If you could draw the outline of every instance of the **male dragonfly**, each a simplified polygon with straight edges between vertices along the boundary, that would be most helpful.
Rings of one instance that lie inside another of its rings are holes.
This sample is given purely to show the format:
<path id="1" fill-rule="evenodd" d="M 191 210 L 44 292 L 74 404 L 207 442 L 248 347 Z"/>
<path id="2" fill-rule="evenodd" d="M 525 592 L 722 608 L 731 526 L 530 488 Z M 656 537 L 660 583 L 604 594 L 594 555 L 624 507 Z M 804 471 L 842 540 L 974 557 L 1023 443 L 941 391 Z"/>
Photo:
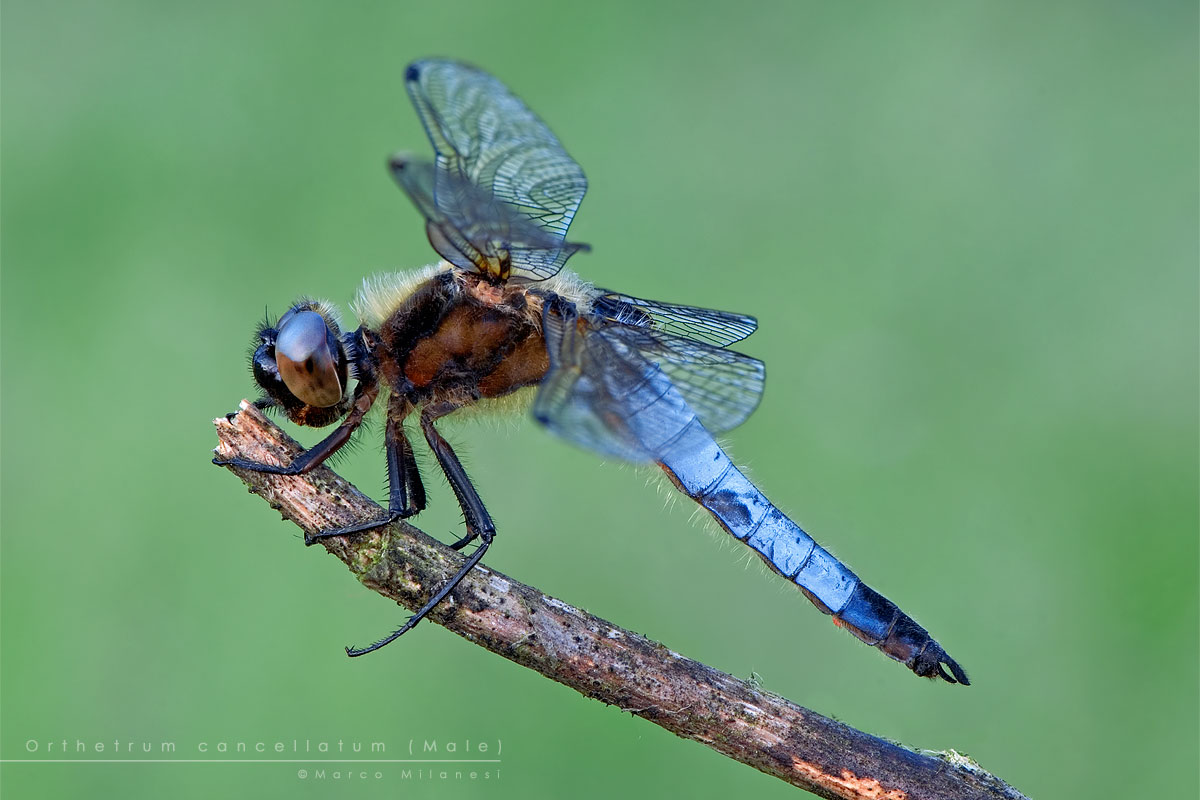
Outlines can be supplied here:
<path id="1" fill-rule="evenodd" d="M 485 554 L 496 532 L 488 511 L 451 446 L 436 429 L 436 421 L 467 406 L 531 399 L 533 418 L 561 437 L 607 456 L 659 466 L 675 486 L 706 509 L 726 531 L 748 546 L 837 624 L 920 675 L 968 685 L 968 675 L 923 628 L 863 582 L 771 503 L 735 466 L 713 437 L 742 423 L 758 404 L 764 383 L 763 362 L 725 348 L 755 331 L 753 317 L 652 301 L 592 287 L 562 268 L 569 257 L 588 246 L 564 240 L 587 186 L 583 171 L 544 124 L 496 78 L 471 66 L 447 60 L 422 60 L 406 70 L 407 90 L 436 152 L 433 163 L 404 155 L 391 158 L 389 170 L 425 218 L 428 239 L 443 261 L 410 276 L 388 276 L 367 281 L 354 304 L 362 326 L 343 334 L 329 304 L 301 299 L 273 325 L 266 323 L 257 330 L 251 371 L 265 394 L 256 405 L 276 409 L 298 424 L 320 428 L 341 421 L 332 434 L 284 467 L 237 458 L 216 462 L 273 474 L 294 475 L 312 470 L 346 443 L 377 400 L 386 399 L 385 442 L 389 495 L 387 515 L 309 537 L 306 541 L 361 532 L 422 511 L 427 499 L 404 423 L 412 413 L 462 508 L 467 533 L 451 547 L 481 541 L 457 574 L 398 630 L 367 648 L 346 648 L 352 656 L 374 651 L 406 632 L 447 596 Z"/>

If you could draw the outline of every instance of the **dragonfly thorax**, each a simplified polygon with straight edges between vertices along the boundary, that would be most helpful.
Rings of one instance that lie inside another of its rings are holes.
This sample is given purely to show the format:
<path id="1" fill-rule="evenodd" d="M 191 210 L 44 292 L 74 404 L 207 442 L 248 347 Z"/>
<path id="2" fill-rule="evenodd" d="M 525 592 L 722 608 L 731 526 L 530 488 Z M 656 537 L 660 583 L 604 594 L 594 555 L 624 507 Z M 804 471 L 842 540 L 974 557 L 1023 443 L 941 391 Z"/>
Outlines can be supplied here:
<path id="1" fill-rule="evenodd" d="M 522 286 L 494 283 L 487 276 L 459 271 L 445 271 L 432 276 L 401 300 L 375 331 L 374 361 L 385 384 L 417 405 L 444 402 L 467 405 L 477 400 L 499 397 L 540 382 L 550 365 L 539 323 L 542 303 L 540 295 Z"/>

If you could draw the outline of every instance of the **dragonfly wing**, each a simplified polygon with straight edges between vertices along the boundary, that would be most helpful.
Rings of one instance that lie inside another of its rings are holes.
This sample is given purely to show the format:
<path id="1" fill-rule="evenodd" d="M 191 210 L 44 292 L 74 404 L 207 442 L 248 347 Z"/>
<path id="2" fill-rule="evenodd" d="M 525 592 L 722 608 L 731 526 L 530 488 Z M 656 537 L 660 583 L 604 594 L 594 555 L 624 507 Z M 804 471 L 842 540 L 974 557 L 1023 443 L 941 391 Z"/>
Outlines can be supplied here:
<path id="1" fill-rule="evenodd" d="M 425 217 L 427 234 L 436 252 L 454 265 L 466 270 L 476 270 L 483 261 L 481 253 L 440 208 L 434 198 L 434 165 L 405 155 L 398 155 L 390 158 L 389 165 L 394 178 Z"/>
<path id="2" fill-rule="evenodd" d="M 608 369 L 612 354 L 606 352 L 603 344 L 590 346 L 577 325 L 577 317 L 572 314 L 548 314 L 544 315 L 543 327 L 551 368 L 540 385 L 532 410 L 533 417 L 556 434 L 576 444 L 606 456 L 637 462 L 651 461 L 654 456 L 642 444 L 638 436 L 625 422 L 624 410 L 617 384 L 630 381 L 627 364 L 618 364 L 619 370 L 614 374 Z"/>
<path id="3" fill-rule="evenodd" d="M 407 89 L 436 152 L 432 190 L 437 209 L 479 253 L 510 265 L 511 270 L 527 278 L 544 279 L 556 273 L 571 254 L 587 247 L 563 241 L 588 185 L 581 167 L 568 155 L 546 125 L 496 78 L 474 67 L 448 60 L 424 60 L 411 64 L 406 74 Z"/>
<path id="4" fill-rule="evenodd" d="M 607 335 L 620 337 L 647 360 L 660 365 L 706 427 L 714 434 L 729 430 L 743 422 L 758 406 L 765 383 L 765 367 L 761 361 L 723 348 L 748 336 L 758 327 L 754 317 L 728 312 L 652 301 L 599 289 L 592 299 L 591 316 L 610 324 L 603 326 Z"/>
<path id="5" fill-rule="evenodd" d="M 727 431 L 743 423 L 759 404 L 765 383 L 765 366 L 761 361 L 737 352 L 660 331 L 614 326 L 605 331 L 606 338 L 619 338 L 627 347 L 661 369 L 707 429 L 714 434 Z"/>
<path id="6" fill-rule="evenodd" d="M 544 315 L 544 329 L 551 365 L 534 405 L 534 417 L 564 438 L 607 455 L 634 461 L 658 460 L 675 438 L 696 418 L 711 432 L 724 431 L 743 421 L 756 406 L 762 391 L 764 372 L 762 363 L 750 357 L 647 327 L 623 324 L 598 316 L 587 316 L 581 326 L 576 316 L 549 312 Z"/>
<path id="7" fill-rule="evenodd" d="M 723 347 L 746 338 L 756 330 L 757 322 L 754 317 L 735 313 L 648 300 L 605 290 L 597 290 L 598 294 L 592 301 L 592 313 L 615 322 L 636 327 L 649 327 L 679 336 Z"/>

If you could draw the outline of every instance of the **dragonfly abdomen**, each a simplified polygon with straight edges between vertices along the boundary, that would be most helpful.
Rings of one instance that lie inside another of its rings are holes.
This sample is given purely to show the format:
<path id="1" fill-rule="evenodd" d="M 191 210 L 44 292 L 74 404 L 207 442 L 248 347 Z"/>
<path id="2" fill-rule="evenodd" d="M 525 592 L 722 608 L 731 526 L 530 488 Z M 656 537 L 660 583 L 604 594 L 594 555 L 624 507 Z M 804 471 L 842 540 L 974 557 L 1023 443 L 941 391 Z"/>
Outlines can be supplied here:
<path id="1" fill-rule="evenodd" d="M 774 571 L 794 582 L 821 611 L 832 616 L 835 623 L 924 677 L 940 677 L 953 683 L 969 684 L 966 673 L 923 628 L 890 601 L 864 583 L 851 570 L 814 541 L 803 529 L 777 509 L 736 466 L 695 416 L 663 450 L 658 462 L 678 488 L 704 507 L 727 532 L 753 549 Z"/>

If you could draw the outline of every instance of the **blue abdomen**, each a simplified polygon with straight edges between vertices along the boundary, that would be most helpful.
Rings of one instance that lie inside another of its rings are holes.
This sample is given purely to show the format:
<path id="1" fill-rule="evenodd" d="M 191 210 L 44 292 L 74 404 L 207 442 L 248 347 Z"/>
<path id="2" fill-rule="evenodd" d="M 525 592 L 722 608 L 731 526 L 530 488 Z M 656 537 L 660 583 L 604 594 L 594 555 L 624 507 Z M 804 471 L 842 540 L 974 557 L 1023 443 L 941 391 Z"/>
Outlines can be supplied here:
<path id="1" fill-rule="evenodd" d="M 769 501 L 756 486 L 739 471 L 698 419 L 694 418 L 659 449 L 659 463 L 680 489 L 706 508 L 726 531 L 753 549 L 776 572 L 795 583 L 820 610 L 833 616 L 835 623 L 907 666 L 919 675 L 968 684 L 966 673 L 919 624 L 902 612 L 896 605 L 868 586 Z"/>

